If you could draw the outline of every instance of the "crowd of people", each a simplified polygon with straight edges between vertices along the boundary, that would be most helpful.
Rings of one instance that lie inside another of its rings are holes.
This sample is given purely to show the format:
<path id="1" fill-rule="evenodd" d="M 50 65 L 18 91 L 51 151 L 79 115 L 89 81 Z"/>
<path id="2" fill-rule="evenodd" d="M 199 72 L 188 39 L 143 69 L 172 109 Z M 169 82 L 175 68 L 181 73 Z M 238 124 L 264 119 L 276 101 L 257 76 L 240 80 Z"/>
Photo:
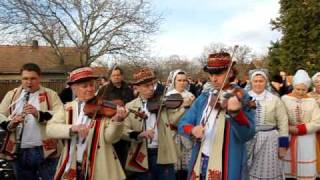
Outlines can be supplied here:
<path id="1" fill-rule="evenodd" d="M 209 55 L 204 70 L 208 76 L 208 82 L 193 81 L 185 70 L 178 69 L 171 72 L 165 85 L 160 84 L 153 69 L 144 67 L 135 71 L 130 82 L 123 81 L 123 71 L 119 66 L 111 69 L 108 78 L 103 78 L 100 88 L 97 83 L 97 78 L 90 67 L 79 67 L 70 72 L 65 89 L 59 93 L 41 85 L 41 69 L 37 64 L 29 63 L 23 65 L 21 69 L 21 86 L 7 92 L 0 105 L 0 127 L 6 131 L 6 138 L 1 149 L 0 157 L 9 161 L 13 168 L 16 179 L 36 180 L 41 179 L 100 180 L 104 179 L 117 180 L 125 179 L 140 180 L 186 180 L 209 180 L 213 179 L 226 180 L 246 179 L 250 180 L 313 179 L 320 177 L 320 137 L 318 133 L 320 129 L 320 72 L 310 77 L 304 69 L 298 69 L 291 79 L 283 72 L 271 77 L 266 69 L 250 69 L 247 81 L 237 81 L 237 71 L 228 53 L 220 52 Z"/>

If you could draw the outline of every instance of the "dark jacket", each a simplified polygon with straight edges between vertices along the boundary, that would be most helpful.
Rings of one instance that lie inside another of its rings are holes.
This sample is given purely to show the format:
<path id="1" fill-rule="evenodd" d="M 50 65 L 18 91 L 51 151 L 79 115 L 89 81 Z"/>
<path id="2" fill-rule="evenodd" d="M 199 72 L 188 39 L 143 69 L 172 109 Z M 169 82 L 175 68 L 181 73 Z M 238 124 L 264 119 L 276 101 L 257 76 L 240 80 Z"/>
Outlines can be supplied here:
<path id="1" fill-rule="evenodd" d="M 71 89 L 71 87 L 67 87 L 63 89 L 59 94 L 59 96 L 63 104 L 67 104 L 65 103 L 70 102 L 72 101 L 74 97 L 73 98 L 73 93 Z"/>
<path id="2" fill-rule="evenodd" d="M 109 84 L 106 85 L 99 89 L 98 96 L 104 94 L 104 98 L 102 99 L 108 100 L 112 100 L 119 99 L 124 101 L 124 103 L 127 103 L 134 99 L 134 96 L 133 91 L 128 85 L 128 84 L 123 81 L 122 80 L 121 87 L 119 88 L 115 87 L 112 83 L 110 80 Z M 107 88 L 106 89 L 106 90 L 103 89 Z"/>

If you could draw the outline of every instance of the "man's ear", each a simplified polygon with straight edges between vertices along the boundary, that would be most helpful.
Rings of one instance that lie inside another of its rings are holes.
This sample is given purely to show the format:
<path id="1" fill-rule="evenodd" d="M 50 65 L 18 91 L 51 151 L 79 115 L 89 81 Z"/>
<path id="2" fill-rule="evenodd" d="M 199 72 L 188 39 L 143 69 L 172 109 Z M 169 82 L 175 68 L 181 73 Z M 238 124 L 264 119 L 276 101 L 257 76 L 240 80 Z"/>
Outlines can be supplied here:
<path id="1" fill-rule="evenodd" d="M 75 93 L 76 85 L 77 84 L 72 84 L 71 87 L 72 92 Z"/>
<path id="2" fill-rule="evenodd" d="M 234 73 L 232 69 L 231 69 L 229 73 L 228 78 L 230 78 L 234 77 Z"/>
<path id="3" fill-rule="evenodd" d="M 134 90 L 137 90 L 139 86 L 140 85 L 134 85 L 132 86 Z"/>

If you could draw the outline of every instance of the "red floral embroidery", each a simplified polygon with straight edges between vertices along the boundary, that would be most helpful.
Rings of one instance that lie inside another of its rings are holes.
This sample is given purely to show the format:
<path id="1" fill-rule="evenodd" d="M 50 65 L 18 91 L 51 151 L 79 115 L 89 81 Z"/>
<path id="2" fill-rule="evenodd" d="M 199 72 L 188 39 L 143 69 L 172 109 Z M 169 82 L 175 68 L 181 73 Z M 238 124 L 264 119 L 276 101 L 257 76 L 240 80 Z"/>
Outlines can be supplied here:
<path id="1" fill-rule="evenodd" d="M 190 180 L 194 180 L 199 179 L 199 176 L 197 176 L 194 170 L 193 170 L 191 174 Z"/>
<path id="2" fill-rule="evenodd" d="M 39 96 L 39 102 L 41 103 L 45 101 L 46 99 L 46 93 L 40 93 Z"/>
<path id="3" fill-rule="evenodd" d="M 213 170 L 209 169 L 208 172 L 208 180 L 221 180 L 222 176 L 222 175 L 221 171 Z"/>
<path id="4" fill-rule="evenodd" d="M 136 161 L 141 162 L 139 163 L 143 162 L 144 158 L 145 160 L 146 155 L 140 152 L 139 152 L 136 158 Z"/>
<path id="5" fill-rule="evenodd" d="M 52 139 L 46 139 L 48 140 L 43 140 L 43 146 L 45 150 L 52 150 L 57 148 L 57 141 Z"/>
<path id="6" fill-rule="evenodd" d="M 63 175 L 63 179 L 68 179 L 69 180 L 76 179 L 76 170 L 75 169 L 71 169 Z"/>

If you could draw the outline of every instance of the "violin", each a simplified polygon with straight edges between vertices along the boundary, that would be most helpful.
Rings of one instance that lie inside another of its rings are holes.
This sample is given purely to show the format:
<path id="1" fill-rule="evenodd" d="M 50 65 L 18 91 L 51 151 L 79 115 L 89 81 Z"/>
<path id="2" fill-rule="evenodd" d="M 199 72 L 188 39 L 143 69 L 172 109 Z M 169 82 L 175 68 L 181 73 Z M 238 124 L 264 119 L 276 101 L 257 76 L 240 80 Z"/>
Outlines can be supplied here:
<path id="1" fill-rule="evenodd" d="M 93 98 L 87 101 L 84 107 L 84 113 L 89 117 L 94 119 L 97 117 L 112 117 L 116 114 L 117 110 L 117 106 L 124 106 L 124 102 L 121 100 L 116 99 L 111 101 L 103 100 L 99 97 L 93 97 Z M 131 113 L 132 113 L 136 115 L 136 117 L 138 117 L 142 119 L 147 119 L 147 115 L 142 112 L 137 111 L 132 109 L 128 109 L 130 114 Z"/>
<path id="2" fill-rule="evenodd" d="M 234 96 L 237 97 L 237 98 L 240 102 L 241 100 L 244 95 L 244 90 L 238 87 L 237 88 L 235 84 L 231 84 L 229 85 L 224 87 L 221 91 L 222 91 L 220 97 L 219 95 L 219 91 L 214 89 L 212 97 L 210 100 L 210 101 L 209 105 L 215 109 L 225 109 L 227 105 L 227 100 L 232 97 Z"/>
<path id="3" fill-rule="evenodd" d="M 169 109 L 174 109 L 179 108 L 182 104 L 184 100 L 181 94 L 177 93 L 173 94 L 170 95 L 166 96 L 165 96 L 162 105 L 160 102 L 160 98 L 159 96 L 155 96 L 152 98 L 148 99 L 147 104 L 146 106 L 149 112 L 154 113 L 158 113 L 158 111 L 160 108 L 160 106 L 165 107 Z"/>

